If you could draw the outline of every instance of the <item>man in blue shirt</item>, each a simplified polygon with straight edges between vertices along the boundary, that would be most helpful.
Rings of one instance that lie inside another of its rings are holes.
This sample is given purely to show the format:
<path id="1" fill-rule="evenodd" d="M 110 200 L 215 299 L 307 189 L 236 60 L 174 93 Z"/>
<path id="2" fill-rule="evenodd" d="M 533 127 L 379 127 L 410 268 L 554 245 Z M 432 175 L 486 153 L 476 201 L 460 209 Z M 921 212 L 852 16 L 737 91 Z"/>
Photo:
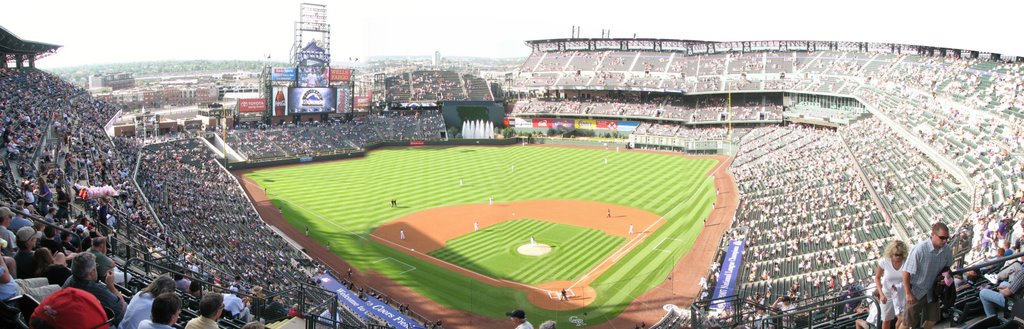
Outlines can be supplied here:
<path id="1" fill-rule="evenodd" d="M 906 307 L 900 328 L 903 329 L 920 326 L 923 319 L 923 328 L 932 329 L 934 325 L 940 318 L 939 302 L 932 290 L 935 285 L 937 276 L 944 271 L 949 271 L 953 259 L 951 251 L 946 245 L 950 237 L 948 226 L 943 223 L 939 222 L 932 225 L 930 238 L 920 242 L 911 250 L 903 267 L 903 282 L 906 294 Z"/>

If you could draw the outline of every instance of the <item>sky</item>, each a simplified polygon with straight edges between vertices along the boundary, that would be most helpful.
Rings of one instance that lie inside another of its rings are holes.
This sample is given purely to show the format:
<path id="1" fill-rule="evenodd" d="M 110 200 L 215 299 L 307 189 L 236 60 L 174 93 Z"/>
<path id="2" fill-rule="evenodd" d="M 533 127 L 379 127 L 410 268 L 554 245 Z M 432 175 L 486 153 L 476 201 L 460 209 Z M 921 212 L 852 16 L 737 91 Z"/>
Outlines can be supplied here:
<path id="1" fill-rule="evenodd" d="M 800 1 L 707 0 L 703 1 L 660 0 L 578 1 L 550 0 L 476 1 L 452 0 L 416 1 L 380 0 L 358 1 L 304 0 L 326 5 L 328 21 L 331 25 L 331 52 L 334 62 L 371 56 L 424 56 L 439 51 L 443 56 L 526 57 L 530 51 L 523 41 L 570 37 L 572 26 L 581 26 L 581 38 L 599 38 L 603 29 L 611 30 L 611 37 L 629 37 L 725 41 L 768 40 L 813 40 L 890 42 L 967 49 L 1024 56 L 1024 25 L 1019 18 L 1024 10 L 1024 1 L 920 1 L 916 0 Z M 210 59 L 261 60 L 269 54 L 272 60 L 285 62 L 294 39 L 294 22 L 299 20 L 300 1 L 177 0 L 173 1 L 127 0 L 10 0 L 0 4 L 0 25 L 23 39 L 61 45 L 59 52 L 36 63 L 41 68 L 142 61 Z"/>

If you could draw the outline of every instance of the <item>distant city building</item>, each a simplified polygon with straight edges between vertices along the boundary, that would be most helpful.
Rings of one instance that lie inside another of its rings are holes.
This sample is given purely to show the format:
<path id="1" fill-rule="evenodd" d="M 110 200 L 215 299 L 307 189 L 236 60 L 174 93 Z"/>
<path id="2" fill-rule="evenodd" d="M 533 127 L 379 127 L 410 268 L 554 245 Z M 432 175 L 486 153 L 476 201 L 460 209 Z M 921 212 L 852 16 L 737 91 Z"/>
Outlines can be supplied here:
<path id="1" fill-rule="evenodd" d="M 98 99 L 106 101 L 120 103 L 131 108 L 145 107 L 150 108 L 160 108 L 166 106 L 187 106 L 218 101 L 219 94 L 217 86 L 212 84 L 205 84 L 201 85 L 164 85 L 115 91 L 107 93 L 93 95 Z"/>
<path id="2" fill-rule="evenodd" d="M 90 89 L 110 88 L 112 90 L 118 90 L 132 88 L 135 86 L 135 79 L 132 73 L 111 73 L 113 74 L 94 75 L 90 76 L 88 80 Z"/>
<path id="3" fill-rule="evenodd" d="M 435 51 L 434 55 L 432 59 L 432 65 L 436 66 L 441 64 L 441 55 L 439 51 Z"/>

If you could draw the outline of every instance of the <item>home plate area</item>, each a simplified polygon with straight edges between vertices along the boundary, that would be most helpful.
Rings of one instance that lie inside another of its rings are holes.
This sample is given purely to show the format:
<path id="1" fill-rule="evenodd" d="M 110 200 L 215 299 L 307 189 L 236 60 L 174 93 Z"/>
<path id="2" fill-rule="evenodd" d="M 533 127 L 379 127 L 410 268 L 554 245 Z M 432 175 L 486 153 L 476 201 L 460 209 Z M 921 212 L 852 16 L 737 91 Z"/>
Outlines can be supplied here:
<path id="1" fill-rule="evenodd" d="M 549 291 L 551 290 L 547 291 L 548 297 L 551 299 L 557 300 L 561 299 L 561 292 L 559 291 Z M 565 288 L 567 299 L 571 299 L 577 296 L 576 295 L 572 288 L 567 288 L 566 290 Z"/>

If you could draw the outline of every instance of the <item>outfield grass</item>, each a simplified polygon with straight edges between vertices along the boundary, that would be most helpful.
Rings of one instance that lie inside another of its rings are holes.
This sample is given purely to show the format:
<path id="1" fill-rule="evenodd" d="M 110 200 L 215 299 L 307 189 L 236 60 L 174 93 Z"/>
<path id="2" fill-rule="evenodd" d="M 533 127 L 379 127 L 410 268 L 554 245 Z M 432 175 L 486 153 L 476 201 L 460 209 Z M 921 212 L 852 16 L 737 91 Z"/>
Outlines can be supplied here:
<path id="1" fill-rule="evenodd" d="M 491 277 L 530 284 L 537 284 L 554 281 L 575 281 L 626 242 L 626 238 L 607 235 L 602 231 L 594 229 L 535 220 L 513 220 L 488 227 L 477 232 L 472 232 L 449 241 L 444 248 L 433 251 L 429 255 L 451 263 Z M 518 253 L 516 248 L 528 243 L 531 236 L 539 243 L 551 246 L 552 252 L 541 256 L 526 256 Z"/>
<path id="2" fill-rule="evenodd" d="M 505 312 L 514 307 L 525 309 L 533 320 L 552 319 L 568 326 L 567 317 L 587 312 L 588 325 L 602 323 L 616 316 L 635 298 L 664 281 L 674 264 L 689 250 L 700 231 L 715 199 L 714 182 L 706 174 L 717 162 L 709 159 L 690 159 L 674 155 L 581 149 L 533 147 L 436 147 L 432 148 L 385 149 L 372 152 L 363 159 L 255 171 L 247 176 L 262 185 L 290 223 L 301 228 L 308 226 L 313 237 L 322 243 L 330 242 L 334 252 L 360 270 L 372 269 L 446 306 L 501 319 Z M 528 302 L 525 292 L 491 286 L 462 276 L 367 239 L 375 227 L 394 219 L 429 208 L 486 202 L 492 195 L 496 202 L 554 199 L 588 200 L 629 206 L 665 216 L 666 223 L 596 280 L 593 285 L 599 295 L 592 304 L 571 314 L 537 309 Z M 388 202 L 396 198 L 401 208 L 391 208 Z"/>

